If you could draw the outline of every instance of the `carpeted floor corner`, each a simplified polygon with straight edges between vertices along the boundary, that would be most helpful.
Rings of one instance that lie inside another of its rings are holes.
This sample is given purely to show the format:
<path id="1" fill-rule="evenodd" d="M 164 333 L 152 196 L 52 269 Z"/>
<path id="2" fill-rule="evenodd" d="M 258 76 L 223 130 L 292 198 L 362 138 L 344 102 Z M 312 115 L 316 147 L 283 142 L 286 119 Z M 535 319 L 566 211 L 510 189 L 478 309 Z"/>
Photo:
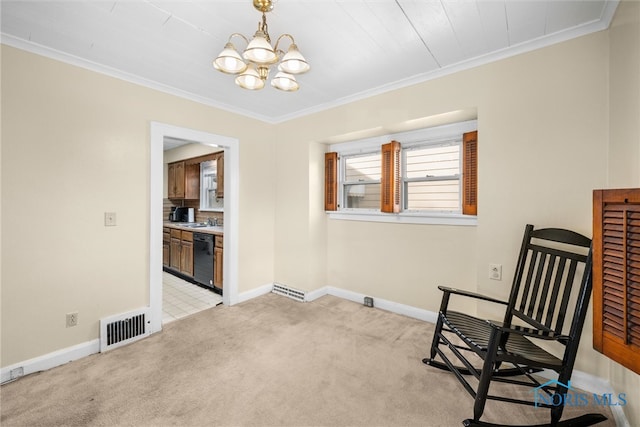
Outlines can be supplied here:
<path id="1" fill-rule="evenodd" d="M 432 324 L 329 296 L 323 297 L 311 303 L 302 303 L 274 294 L 269 294 L 232 307 L 219 306 L 166 325 L 163 331 L 139 342 L 104 353 L 92 356 L 1 386 L 1 426 L 457 426 L 472 415 L 472 400 L 451 374 L 423 365 L 420 360 L 427 355 L 433 331 Z M 483 420 L 508 424 L 548 422 L 548 410 L 488 401 Z M 583 408 L 566 408 L 566 417 L 588 412 Z M 614 426 L 611 415 L 607 410 L 610 421 L 599 426 Z"/>

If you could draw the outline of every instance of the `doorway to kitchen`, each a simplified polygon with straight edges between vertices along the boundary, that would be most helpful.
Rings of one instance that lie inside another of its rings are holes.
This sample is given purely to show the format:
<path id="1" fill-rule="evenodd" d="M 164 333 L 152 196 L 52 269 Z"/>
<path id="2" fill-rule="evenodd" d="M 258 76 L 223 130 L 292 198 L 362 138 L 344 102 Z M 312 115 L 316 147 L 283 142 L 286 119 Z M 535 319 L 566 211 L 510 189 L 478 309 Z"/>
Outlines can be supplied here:
<path id="1" fill-rule="evenodd" d="M 223 149 L 225 158 L 224 179 L 225 198 L 224 203 L 223 243 L 224 247 L 223 268 L 223 295 L 222 300 L 225 305 L 233 305 L 238 301 L 237 278 L 238 274 L 237 261 L 238 213 L 238 186 L 239 141 L 234 138 L 160 123 L 152 122 L 150 144 L 150 208 L 149 251 L 150 255 L 149 270 L 150 307 L 151 311 L 151 331 L 156 332 L 162 330 L 163 308 L 162 236 L 163 211 L 164 162 L 163 147 L 165 139 L 183 140 Z"/>
<path id="2" fill-rule="evenodd" d="M 162 321 L 163 325 L 206 309 L 212 308 L 222 303 L 222 297 L 218 294 L 189 282 L 165 271 L 162 272 L 163 293 Z"/>

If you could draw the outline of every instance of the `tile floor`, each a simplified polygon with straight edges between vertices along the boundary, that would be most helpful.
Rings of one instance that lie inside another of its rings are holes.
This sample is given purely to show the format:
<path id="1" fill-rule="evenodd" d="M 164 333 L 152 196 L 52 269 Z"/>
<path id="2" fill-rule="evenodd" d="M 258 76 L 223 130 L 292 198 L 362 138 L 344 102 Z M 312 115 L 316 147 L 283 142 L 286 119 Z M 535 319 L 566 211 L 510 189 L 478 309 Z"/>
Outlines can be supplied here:
<path id="1" fill-rule="evenodd" d="M 210 308 L 222 303 L 222 298 L 220 295 L 191 283 L 185 281 L 173 275 L 163 271 L 163 324 L 165 324 L 205 309 Z"/>

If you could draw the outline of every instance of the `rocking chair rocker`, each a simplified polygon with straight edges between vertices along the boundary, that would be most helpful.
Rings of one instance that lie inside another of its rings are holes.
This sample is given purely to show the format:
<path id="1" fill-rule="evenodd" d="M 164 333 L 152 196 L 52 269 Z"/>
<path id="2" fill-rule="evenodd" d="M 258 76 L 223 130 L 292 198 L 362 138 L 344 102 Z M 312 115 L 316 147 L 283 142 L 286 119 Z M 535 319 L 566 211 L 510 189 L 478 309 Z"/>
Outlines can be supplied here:
<path id="1" fill-rule="evenodd" d="M 504 301 L 462 290 L 438 286 L 444 292 L 429 357 L 423 359 L 423 363 L 453 372 L 464 387 L 475 399 L 473 418 L 462 421 L 464 426 L 495 426 L 500 425 L 480 421 L 487 399 L 547 408 L 551 410 L 550 426 L 589 426 L 608 419 L 600 414 L 587 414 L 560 422 L 572 373 L 591 292 L 591 240 L 584 236 L 568 230 L 552 228 L 534 230 L 533 225 L 526 225 L 509 300 Z M 451 295 L 473 298 L 506 306 L 503 322 L 482 319 L 447 309 Z M 539 394 L 545 393 L 544 398 L 530 401 L 488 393 L 492 380 L 538 389 Z M 559 343 L 563 351 L 562 357 L 556 357 L 536 344 L 542 341 Z M 531 374 L 542 370 L 555 371 L 558 379 L 542 383 Z M 482 367 L 475 367 L 463 352 L 472 352 L 482 360 Z M 477 381 L 477 389 L 472 387 L 464 376 L 473 375 Z M 455 356 L 464 366 L 457 366 L 449 359 Z M 500 369 L 504 363 L 514 367 Z M 565 320 L 571 323 L 565 328 Z M 443 362 L 435 360 L 438 355 Z"/>

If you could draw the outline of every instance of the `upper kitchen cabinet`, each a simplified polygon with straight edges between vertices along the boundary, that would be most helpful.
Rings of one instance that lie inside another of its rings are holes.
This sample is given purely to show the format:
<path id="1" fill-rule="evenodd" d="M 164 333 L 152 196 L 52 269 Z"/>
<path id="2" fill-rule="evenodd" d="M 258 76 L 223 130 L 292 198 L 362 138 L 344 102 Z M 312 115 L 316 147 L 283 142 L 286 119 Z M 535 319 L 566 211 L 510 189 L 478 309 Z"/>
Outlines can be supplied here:
<path id="1" fill-rule="evenodd" d="M 224 198 L 224 153 L 220 153 L 217 158 L 217 169 L 216 173 L 217 175 L 217 182 L 216 197 L 220 198 Z"/>
<path id="2" fill-rule="evenodd" d="M 168 199 L 199 199 L 200 181 L 199 164 L 182 161 L 168 163 Z"/>
<path id="3" fill-rule="evenodd" d="M 185 195 L 185 164 L 183 160 L 179 162 L 169 163 L 168 166 L 168 198 L 173 199 L 183 199 Z"/>
<path id="4" fill-rule="evenodd" d="M 186 163 L 185 168 L 185 199 L 199 199 L 200 181 L 200 165 L 197 163 L 192 164 Z"/>

